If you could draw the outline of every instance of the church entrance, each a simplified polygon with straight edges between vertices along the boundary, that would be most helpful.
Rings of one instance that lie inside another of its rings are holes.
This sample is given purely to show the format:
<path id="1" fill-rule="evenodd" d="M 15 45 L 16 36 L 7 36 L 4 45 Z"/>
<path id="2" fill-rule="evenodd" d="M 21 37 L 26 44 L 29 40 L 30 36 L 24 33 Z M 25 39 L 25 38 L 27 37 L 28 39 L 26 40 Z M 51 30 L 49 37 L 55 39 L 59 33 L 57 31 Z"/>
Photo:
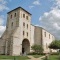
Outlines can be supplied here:
<path id="1" fill-rule="evenodd" d="M 28 39 L 24 39 L 22 42 L 22 54 L 25 54 L 23 53 L 28 54 L 30 51 L 30 44 Z"/>

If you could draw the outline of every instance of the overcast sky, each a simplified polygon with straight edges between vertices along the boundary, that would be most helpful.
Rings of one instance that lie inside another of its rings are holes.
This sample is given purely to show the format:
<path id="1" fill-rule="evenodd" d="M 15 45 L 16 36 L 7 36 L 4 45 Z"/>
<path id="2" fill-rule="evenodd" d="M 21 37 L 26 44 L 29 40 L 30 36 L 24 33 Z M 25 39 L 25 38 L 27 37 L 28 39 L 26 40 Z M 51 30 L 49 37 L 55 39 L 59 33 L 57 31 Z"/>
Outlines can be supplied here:
<path id="1" fill-rule="evenodd" d="M 40 26 L 44 28 L 50 32 L 58 39 L 60 39 L 60 0 L 0 0 L 0 37 L 2 35 L 6 28 L 7 15 L 7 11 L 8 12 L 11 10 L 20 6 L 27 10 L 28 11 L 32 14 L 32 19 L 31 23 L 35 25 Z"/>

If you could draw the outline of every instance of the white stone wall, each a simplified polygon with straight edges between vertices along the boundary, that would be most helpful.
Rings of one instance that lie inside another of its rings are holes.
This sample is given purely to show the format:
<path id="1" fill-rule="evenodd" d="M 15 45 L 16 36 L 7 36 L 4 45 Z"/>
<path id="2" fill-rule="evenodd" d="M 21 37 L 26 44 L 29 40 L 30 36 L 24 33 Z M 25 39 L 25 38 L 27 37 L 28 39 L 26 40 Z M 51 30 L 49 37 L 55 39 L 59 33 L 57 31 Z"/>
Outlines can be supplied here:
<path id="1" fill-rule="evenodd" d="M 42 45 L 42 31 L 41 27 L 35 26 L 34 33 L 34 43 L 38 45 Z"/>
<path id="2" fill-rule="evenodd" d="M 32 47 L 34 44 L 34 30 L 35 28 L 32 24 L 31 27 L 31 36 L 30 47 L 30 52 L 34 51 L 31 49 L 31 45 Z"/>
<path id="3" fill-rule="evenodd" d="M 44 50 L 44 53 L 50 52 L 50 49 L 48 47 L 51 42 L 55 39 L 54 36 L 48 32 L 44 29 L 42 29 L 42 42 Z M 46 33 L 46 38 L 45 35 L 45 31 Z M 50 38 L 49 39 L 49 34 L 50 34 Z"/>
<path id="4" fill-rule="evenodd" d="M 5 40 L 0 39 L 0 54 L 4 54 L 5 52 L 4 53 L 5 44 Z"/>
<path id="5" fill-rule="evenodd" d="M 22 52 L 22 42 L 24 39 L 28 39 L 30 43 L 31 40 L 31 36 L 30 38 L 31 34 L 31 23 L 30 25 L 31 21 L 31 19 L 30 21 L 31 17 L 30 14 L 29 14 L 23 10 L 21 8 L 20 10 L 19 15 L 18 19 L 19 17 L 19 27 L 14 29 L 16 29 L 16 30 L 13 35 L 13 51 L 12 55 L 20 55 Z M 25 27 L 23 27 L 23 21 L 25 23 Z M 27 21 L 26 16 L 30 17 L 29 18 Z M 25 14 L 25 18 L 23 18 L 23 14 Z M 28 25 L 28 30 L 27 27 L 27 23 Z M 24 34 L 23 36 L 23 32 L 24 30 Z M 27 37 L 27 33 L 28 31 L 28 35 Z"/>
<path id="6" fill-rule="evenodd" d="M 24 39 L 27 38 L 30 42 L 30 37 L 31 33 L 30 35 L 31 25 L 31 17 L 28 13 L 21 9 L 20 10 L 20 16 L 19 21 L 19 25 L 21 29 L 20 28 L 21 35 L 22 37 L 20 38 Z M 30 17 L 29 18 L 27 21 L 26 16 Z M 23 18 L 23 14 L 25 14 L 25 18 Z M 25 23 L 25 27 L 23 27 L 23 23 Z M 25 33 L 23 37 L 23 30 Z M 28 38 L 27 36 L 26 32 L 27 33 L 28 31 Z M 28 30 L 27 27 L 27 23 L 28 25 Z M 21 16 L 22 14 L 22 18 Z"/>
<path id="7" fill-rule="evenodd" d="M 8 33 L 8 34 L 12 34 L 14 31 L 15 30 L 17 29 L 15 28 L 19 26 L 19 22 L 17 26 L 16 22 L 19 21 L 19 9 L 17 9 L 13 11 L 9 13 L 8 12 L 7 18 L 7 22 L 6 26 L 7 28 L 6 29 Z M 16 17 L 14 16 L 15 14 L 16 12 Z M 13 25 L 12 27 L 12 23 L 13 21 Z M 11 17 L 12 14 L 12 19 Z"/>

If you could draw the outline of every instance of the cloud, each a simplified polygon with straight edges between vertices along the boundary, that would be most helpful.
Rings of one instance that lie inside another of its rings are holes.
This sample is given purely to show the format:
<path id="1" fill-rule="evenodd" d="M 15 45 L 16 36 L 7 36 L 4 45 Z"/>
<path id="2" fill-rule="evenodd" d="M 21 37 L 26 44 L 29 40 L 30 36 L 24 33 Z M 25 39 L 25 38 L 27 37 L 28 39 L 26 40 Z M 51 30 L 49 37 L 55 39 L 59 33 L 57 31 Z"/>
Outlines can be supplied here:
<path id="1" fill-rule="evenodd" d="M 0 38 L 1 36 L 2 35 L 6 28 L 6 26 L 3 26 L 5 19 L 4 15 L 0 15 Z M 8 4 L 7 0 L 0 0 L 0 12 L 1 12 L 5 10 L 9 10 L 9 8 L 7 6 L 7 2 Z"/>
<path id="2" fill-rule="evenodd" d="M 7 10 L 8 10 L 10 9 L 6 6 L 7 2 L 6 0 L 0 0 L 0 11 Z"/>
<path id="3" fill-rule="evenodd" d="M 0 25 L 1 27 L 4 23 L 4 16 L 2 15 L 0 15 Z"/>
<path id="4" fill-rule="evenodd" d="M 49 31 L 53 34 L 54 34 L 57 39 L 60 39 L 60 0 L 51 0 L 50 3 L 51 1 L 54 2 L 53 6 L 50 8 L 52 8 L 49 12 L 45 12 L 39 19 L 41 26 L 45 28 L 45 29 Z"/>
<path id="5" fill-rule="evenodd" d="M 34 7 L 35 6 L 29 6 L 30 9 Z"/>
<path id="6" fill-rule="evenodd" d="M 41 26 L 37 24 L 34 26 L 39 26 L 39 27 Z"/>
<path id="7" fill-rule="evenodd" d="M 33 1 L 32 5 L 29 6 L 30 9 L 36 6 L 40 6 L 40 1 L 38 0 L 34 0 L 36 1 Z"/>
<path id="8" fill-rule="evenodd" d="M 55 9 L 57 8 L 50 10 L 52 11 L 46 12 L 44 13 L 43 16 L 40 17 L 39 20 L 42 27 L 43 27 L 52 33 L 59 39 L 60 39 L 60 9 Z"/>
<path id="9" fill-rule="evenodd" d="M 32 3 L 35 5 L 40 5 L 40 1 L 38 0 L 36 0 Z"/>
<path id="10" fill-rule="evenodd" d="M 4 18 L 5 19 L 3 15 L 0 15 L 0 38 L 1 36 L 5 30 L 6 28 L 6 26 L 3 26 L 4 22 Z"/>
<path id="11" fill-rule="evenodd" d="M 5 30 L 6 28 L 6 26 L 0 26 L 0 38 L 1 36 Z"/>

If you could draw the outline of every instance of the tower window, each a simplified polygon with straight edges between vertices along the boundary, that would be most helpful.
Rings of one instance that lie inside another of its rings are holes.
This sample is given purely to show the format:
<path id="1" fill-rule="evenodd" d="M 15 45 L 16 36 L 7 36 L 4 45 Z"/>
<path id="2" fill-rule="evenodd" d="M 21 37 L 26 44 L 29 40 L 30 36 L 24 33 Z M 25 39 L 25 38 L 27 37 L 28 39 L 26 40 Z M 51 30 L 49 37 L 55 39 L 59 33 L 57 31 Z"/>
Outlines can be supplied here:
<path id="1" fill-rule="evenodd" d="M 13 21 L 11 25 L 12 27 L 13 25 Z"/>
<path id="2" fill-rule="evenodd" d="M 12 14 L 11 17 L 12 19 Z"/>
<path id="3" fill-rule="evenodd" d="M 27 30 L 28 28 L 28 23 L 27 25 Z"/>
<path id="4" fill-rule="evenodd" d="M 25 23 L 23 23 L 23 27 L 25 27 Z"/>
<path id="5" fill-rule="evenodd" d="M 23 14 L 23 18 L 25 18 L 25 14 Z"/>
<path id="6" fill-rule="evenodd" d="M 23 32 L 23 36 L 25 34 L 24 30 Z"/>
<path id="7" fill-rule="evenodd" d="M 48 46 L 46 42 L 46 49 L 48 49 Z"/>
<path id="8" fill-rule="evenodd" d="M 28 33 L 27 31 L 27 35 L 28 37 Z"/>
<path id="9" fill-rule="evenodd" d="M 15 18 L 16 16 L 16 12 L 14 16 Z"/>
<path id="10" fill-rule="evenodd" d="M 46 32 L 44 32 L 45 38 L 46 36 Z"/>
<path id="11" fill-rule="evenodd" d="M 28 20 L 28 16 L 26 16 L 27 21 Z"/>

